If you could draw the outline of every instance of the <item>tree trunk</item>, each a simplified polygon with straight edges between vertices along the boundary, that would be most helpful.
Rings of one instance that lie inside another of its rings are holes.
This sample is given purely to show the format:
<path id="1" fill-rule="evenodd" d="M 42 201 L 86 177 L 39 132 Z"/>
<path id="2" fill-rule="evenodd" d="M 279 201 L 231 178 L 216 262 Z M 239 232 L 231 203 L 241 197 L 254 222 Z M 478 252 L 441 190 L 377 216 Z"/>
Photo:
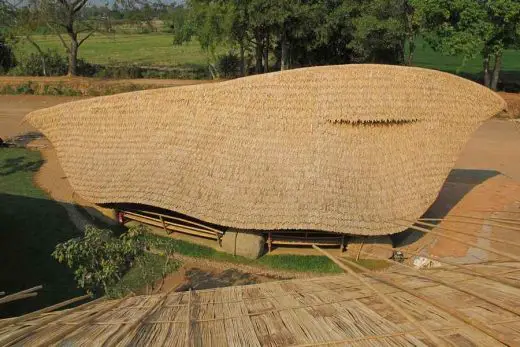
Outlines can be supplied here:
<path id="1" fill-rule="evenodd" d="M 495 91 L 497 90 L 497 87 L 501 68 L 502 64 L 502 53 L 499 53 L 495 55 L 495 62 L 492 75 L 491 85 L 491 89 Z"/>
<path id="2" fill-rule="evenodd" d="M 68 76 L 76 76 L 77 74 L 77 57 L 79 46 L 77 39 L 77 38 L 71 35 L 71 43 L 69 53 L 69 61 L 68 72 Z"/>
<path id="3" fill-rule="evenodd" d="M 255 34 L 255 39 L 256 43 L 255 50 L 255 57 L 256 61 L 255 72 L 259 75 L 262 71 L 262 61 L 263 49 L 262 38 L 260 30 L 257 30 Z"/>
<path id="4" fill-rule="evenodd" d="M 28 35 L 27 34 L 26 38 L 37 50 L 40 56 L 42 64 L 43 76 L 47 76 L 46 66 L 46 62 L 44 53 L 40 46 Z"/>
<path id="5" fill-rule="evenodd" d="M 287 61 L 287 42 L 286 35 L 285 31 L 283 31 L 281 37 L 281 71 L 285 70 L 288 68 Z"/>
<path id="6" fill-rule="evenodd" d="M 240 42 L 240 70 L 241 76 L 246 76 L 245 65 L 245 51 L 244 42 L 243 38 Z"/>
<path id="7" fill-rule="evenodd" d="M 264 73 L 268 73 L 269 71 L 269 37 L 268 33 L 266 33 L 264 47 L 263 46 L 264 50 L 263 54 L 264 56 Z"/>
<path id="8" fill-rule="evenodd" d="M 490 59 L 489 55 L 484 57 L 483 67 L 484 71 L 484 85 L 489 88 L 490 86 L 490 79 L 491 81 L 489 67 L 490 63 Z"/>
<path id="9" fill-rule="evenodd" d="M 413 59 L 416 46 L 415 43 L 415 37 L 412 35 L 411 35 L 408 40 L 408 49 L 407 64 L 408 66 L 412 66 L 413 64 Z"/>

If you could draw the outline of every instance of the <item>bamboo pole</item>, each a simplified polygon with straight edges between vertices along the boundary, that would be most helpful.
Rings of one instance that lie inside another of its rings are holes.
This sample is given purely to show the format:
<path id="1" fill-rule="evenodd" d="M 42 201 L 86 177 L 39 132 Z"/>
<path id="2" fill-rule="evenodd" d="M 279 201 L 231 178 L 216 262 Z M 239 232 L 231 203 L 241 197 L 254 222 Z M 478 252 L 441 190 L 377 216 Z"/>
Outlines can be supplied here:
<path id="1" fill-rule="evenodd" d="M 191 287 L 188 291 L 188 302 L 187 311 L 186 326 L 185 345 L 185 346 L 189 346 L 190 344 L 190 338 L 191 318 Z"/>
<path id="2" fill-rule="evenodd" d="M 90 298 L 90 295 L 84 295 L 79 297 L 73 298 L 57 304 L 35 311 L 18 317 L 13 318 L 6 322 L 0 321 L 0 329 L 6 326 L 12 325 L 32 318 L 44 313 L 50 312 L 77 302 Z"/>
<path id="3" fill-rule="evenodd" d="M 418 330 L 407 330 L 409 331 L 404 331 L 384 334 L 355 337 L 344 339 L 338 340 L 334 340 L 319 342 L 307 343 L 305 344 L 291 345 L 291 347 L 303 347 L 328 346 L 341 344 L 343 346 L 352 344 L 356 342 L 375 340 L 387 338 L 398 337 L 403 337 L 406 335 L 410 335 L 421 332 Z M 459 329 L 461 327 L 450 327 L 446 328 L 441 328 L 431 329 L 433 332 L 437 332 L 455 330 Z"/>
<path id="4" fill-rule="evenodd" d="M 49 317 L 40 321 L 35 325 L 29 326 L 25 328 L 21 329 L 14 333 L 8 336 L 7 339 L 0 340 L 0 344 L 4 346 L 9 346 L 16 343 L 32 334 L 35 331 L 41 328 L 45 327 L 49 324 L 57 321 L 60 319 L 69 315 L 72 313 L 82 310 L 100 302 L 101 302 L 107 299 L 103 297 L 98 299 L 97 299 L 78 306 L 69 310 L 65 310 L 55 315 Z"/>
<path id="5" fill-rule="evenodd" d="M 144 212 L 145 213 L 168 218 L 174 220 L 182 222 L 190 223 L 197 226 L 207 229 L 209 231 L 217 232 L 218 233 L 222 233 L 222 231 L 212 227 L 200 223 L 185 219 L 158 213 L 152 212 Z M 144 211 L 138 211 L 136 212 L 140 214 Z M 135 211 L 133 212 L 130 211 L 130 213 L 136 213 Z"/>
<path id="6" fill-rule="evenodd" d="M 162 216 L 158 216 L 160 217 L 160 220 L 162 224 L 163 228 L 167 235 L 168 233 L 169 235 L 169 232 L 164 221 L 164 220 Z"/>
<path id="7" fill-rule="evenodd" d="M 488 303 L 496 306 L 512 314 L 516 315 L 520 317 L 520 310 L 515 309 L 514 307 L 508 306 L 497 300 L 482 295 L 476 291 L 458 286 L 453 283 L 446 281 L 428 274 L 424 271 L 420 271 L 408 265 L 395 261 L 391 259 L 384 259 L 380 257 L 378 258 L 383 259 L 390 263 L 410 269 L 418 276 L 426 278 L 431 281 L 435 283 L 439 283 L 445 286 L 450 288 L 464 293 L 477 298 Z M 410 274 L 404 273 L 399 273 L 404 275 L 408 275 Z"/>
<path id="8" fill-rule="evenodd" d="M 11 301 L 18 300 L 18 298 L 16 297 L 22 296 L 22 297 L 20 299 L 37 295 L 37 293 L 32 293 L 43 288 L 42 284 L 34 287 L 14 293 L 0 298 L 0 304 L 2 303 L 6 303 Z M 27 296 L 23 296 L 24 295 L 25 294 L 34 294 Z"/>
<path id="9" fill-rule="evenodd" d="M 509 253 L 500 251 L 493 248 L 479 245 L 476 243 L 467 241 L 454 236 L 448 235 L 434 230 L 430 230 L 419 226 L 414 226 L 415 222 L 403 221 L 399 222 L 395 221 L 394 224 L 398 225 L 419 231 L 424 233 L 428 233 L 456 241 L 461 243 L 467 245 L 493 253 L 502 256 L 518 261 L 520 261 L 520 257 Z"/>
<path id="10" fill-rule="evenodd" d="M 14 296 L 9 298 L 4 301 L 2 301 L 2 303 L 6 303 L 10 302 L 24 299 L 37 296 L 38 294 L 37 292 L 33 292 L 31 293 L 23 294 Z"/>
<path id="11" fill-rule="evenodd" d="M 502 272 L 498 273 L 498 275 L 503 275 L 513 273 L 519 271 L 520 271 L 520 268 L 516 268 L 516 269 L 509 270 Z"/>
<path id="12" fill-rule="evenodd" d="M 449 219 L 429 218 L 420 218 L 422 219 L 418 219 L 418 221 L 444 221 L 454 223 L 464 224 L 477 225 L 486 225 L 493 226 L 507 230 L 520 231 L 520 228 L 516 228 L 512 226 L 507 225 L 503 225 L 496 222 L 490 221 L 487 219 L 480 219 L 474 218 L 477 220 L 482 220 L 482 222 L 474 222 L 458 220 Z M 463 217 L 466 218 L 470 219 L 470 217 Z"/>
<path id="13" fill-rule="evenodd" d="M 136 320 L 127 325 L 122 329 L 118 329 L 117 332 L 118 333 L 112 341 L 107 340 L 103 343 L 109 345 L 114 346 L 118 345 L 121 341 L 124 338 L 132 331 L 138 328 L 150 315 L 152 313 L 158 308 L 162 306 L 167 298 L 177 287 L 173 287 L 158 300 L 155 304 L 150 307 Z"/>
<path id="14" fill-rule="evenodd" d="M 510 281 L 506 280 L 502 278 L 479 272 L 475 270 L 462 265 L 435 257 L 431 256 L 426 256 L 418 252 L 411 251 L 406 249 L 404 252 L 436 261 L 440 263 L 455 267 L 464 271 L 465 275 L 466 274 L 472 275 L 484 278 L 489 280 L 498 282 L 511 287 L 520 288 L 520 284 Z M 384 246 L 373 244 L 372 246 L 377 248 L 386 249 Z M 394 251 L 397 251 L 398 249 L 393 248 Z M 368 253 L 365 250 L 364 253 Z"/>
<path id="15" fill-rule="evenodd" d="M 510 340 L 505 336 L 499 332 L 491 329 L 473 318 L 466 316 L 448 306 L 447 306 L 419 293 L 416 289 L 409 289 L 399 284 L 394 281 L 384 277 L 380 274 L 377 274 L 362 266 L 353 262 L 343 258 L 348 264 L 366 274 L 371 278 L 375 280 L 400 290 L 433 306 L 447 314 L 452 316 L 456 320 L 461 321 L 466 324 L 471 326 L 500 342 L 507 345 L 514 345 L 514 341 Z M 336 262 L 340 262 L 330 254 L 326 255 L 341 268 L 347 267 L 343 264 L 341 266 Z"/>
<path id="16" fill-rule="evenodd" d="M 417 221 L 416 224 L 421 224 L 419 225 L 440 229 L 438 230 L 443 230 L 457 233 L 479 238 L 482 239 L 495 242 L 502 243 L 509 245 L 513 245 L 519 247 L 520 247 L 520 243 L 508 240 L 492 237 L 483 236 L 477 235 L 474 233 L 464 231 L 460 230 L 456 230 L 438 225 L 421 221 Z"/>
<path id="17" fill-rule="evenodd" d="M 157 226 L 161 226 L 165 224 L 169 226 L 178 227 L 198 232 L 199 233 L 204 233 L 210 235 L 215 235 L 216 233 L 212 231 L 201 228 L 172 222 L 166 221 L 163 220 L 161 224 L 158 220 L 148 216 L 132 213 L 127 213 L 127 217 L 129 214 L 134 220 L 143 219 L 147 221 L 151 224 L 153 224 Z M 171 228 L 167 228 L 170 229 L 171 231 Z"/>
<path id="18" fill-rule="evenodd" d="M 59 341 L 76 330 L 82 327 L 89 326 L 95 319 L 104 314 L 108 312 L 114 308 L 120 305 L 124 300 L 130 296 L 124 298 L 119 300 L 114 300 L 115 302 L 99 310 L 99 311 L 80 320 L 77 325 L 73 325 L 60 331 L 59 333 L 55 335 L 49 340 L 44 341 L 40 341 L 32 346 L 38 347 L 43 346 L 48 346 L 53 344 Z"/>
<path id="19" fill-rule="evenodd" d="M 183 233 L 199 236 L 207 238 L 211 238 L 215 239 L 216 238 L 216 234 L 210 234 L 210 232 L 207 232 L 195 231 L 185 227 L 181 227 L 170 225 L 170 223 L 167 223 L 167 229 Z M 132 216 L 131 218 L 136 221 L 151 224 L 155 226 L 162 227 L 162 225 L 157 221 L 152 219 L 148 219 L 141 217 L 136 216 Z"/>
<path id="20" fill-rule="evenodd" d="M 412 316 L 406 312 L 392 300 L 388 296 L 384 294 L 376 288 L 370 283 L 362 276 L 358 274 L 338 260 L 329 253 L 315 245 L 312 245 L 313 248 L 317 250 L 321 253 L 326 256 L 337 265 L 359 281 L 365 286 L 375 293 L 387 304 L 407 320 L 419 330 L 426 336 L 435 343 L 435 345 L 443 346 L 447 345 L 446 341 L 437 336 L 427 328 L 423 326 Z"/>

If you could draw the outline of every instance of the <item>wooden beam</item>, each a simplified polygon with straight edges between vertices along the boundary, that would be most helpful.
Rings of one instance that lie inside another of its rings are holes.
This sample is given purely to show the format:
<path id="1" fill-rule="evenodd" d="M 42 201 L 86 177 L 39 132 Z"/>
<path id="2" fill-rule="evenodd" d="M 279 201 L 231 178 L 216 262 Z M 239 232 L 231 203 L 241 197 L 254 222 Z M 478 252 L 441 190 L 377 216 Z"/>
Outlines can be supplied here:
<path id="1" fill-rule="evenodd" d="M 9 298 L 4 301 L 2 301 L 2 303 L 6 303 L 10 302 L 24 299 L 37 296 L 38 294 L 37 292 L 33 292 L 31 293 L 23 294 L 14 296 Z"/>
<path id="2" fill-rule="evenodd" d="M 427 256 L 420 253 L 408 250 L 404 250 L 403 253 L 409 253 L 418 256 L 426 258 L 444 264 L 455 267 L 464 271 L 465 274 L 468 274 L 481 277 L 489 280 L 498 282 L 516 288 L 520 288 L 520 284 L 515 282 L 506 280 L 502 278 L 482 273 L 467 267 L 467 266 L 462 265 L 435 257 L 431 256 Z M 372 246 L 387 250 L 384 246 L 373 244 Z M 402 251 L 394 248 L 393 251 Z"/>
<path id="3" fill-rule="evenodd" d="M 380 257 L 378 258 L 384 260 L 390 263 L 407 268 L 412 270 L 415 276 L 426 278 L 434 283 L 438 283 L 450 288 L 464 293 L 477 298 L 490 304 L 498 307 L 512 314 L 516 315 L 520 317 L 520 310 L 513 307 L 505 304 L 500 301 L 485 296 L 476 291 L 458 286 L 452 282 L 449 282 L 439 278 L 426 273 L 425 271 L 420 271 L 408 265 L 395 261 L 391 259 L 384 259 Z M 410 274 L 404 273 L 399 274 L 411 276 Z"/>
<path id="4" fill-rule="evenodd" d="M 77 302 L 90 298 L 90 295 L 82 295 L 84 296 L 77 297 L 45 308 L 17 317 L 13 318 L 6 322 L 0 321 L 0 329 L 6 326 L 16 324 L 35 317 L 41 314 L 53 311 Z"/>
<path id="5" fill-rule="evenodd" d="M 102 297 L 71 309 L 62 311 L 55 315 L 50 316 L 46 319 L 39 320 L 37 324 L 20 329 L 14 333 L 9 335 L 6 339 L 0 340 L 0 345 L 7 346 L 14 344 L 27 337 L 37 330 L 41 328 L 45 328 L 49 324 L 57 321 L 60 319 L 80 310 L 83 310 L 93 305 L 101 302 L 105 300 L 105 297 Z"/>
<path id="6" fill-rule="evenodd" d="M 185 346 L 190 346 L 190 338 L 191 318 L 191 287 L 188 291 L 188 303 L 187 310 L 186 327 L 185 342 Z"/>
<path id="7" fill-rule="evenodd" d="M 16 300 L 37 295 L 38 294 L 34 292 L 43 288 L 42 284 L 34 287 L 14 293 L 0 298 L 0 303 L 5 303 Z M 28 296 L 24 296 L 26 294 L 33 294 Z M 16 298 L 20 296 L 22 296 L 23 297 L 18 298 Z"/>
<path id="8" fill-rule="evenodd" d="M 407 320 L 417 329 L 420 331 L 434 343 L 438 346 L 443 346 L 448 345 L 446 341 L 437 336 L 427 328 L 422 325 L 412 316 L 406 312 L 391 299 L 386 295 L 380 291 L 376 288 L 362 276 L 358 274 L 338 260 L 334 256 L 315 245 L 312 247 L 317 250 L 326 256 L 337 265 L 359 281 L 365 286 L 375 293 L 387 304 Z"/>
<path id="9" fill-rule="evenodd" d="M 456 241 L 460 243 L 490 252 L 513 260 L 520 261 L 520 256 L 515 255 L 507 252 L 503 252 L 490 247 L 482 246 L 476 243 L 467 241 L 451 235 L 447 235 L 444 233 L 433 230 L 431 230 L 418 226 L 414 226 L 415 222 L 405 221 L 401 221 L 399 222 L 395 221 L 394 224 L 412 229 L 418 231 L 425 233 L 428 233 Z"/>
<path id="10" fill-rule="evenodd" d="M 443 226 L 425 222 L 421 221 L 417 221 L 416 224 L 429 227 L 436 228 L 440 230 L 443 230 L 457 233 L 483 239 L 485 240 L 512 245 L 519 247 L 520 247 L 520 243 L 514 241 L 491 237 L 477 235 L 474 233 L 443 227 Z M 450 222 L 452 221 L 448 221 L 446 222 Z M 481 225 L 483 224 L 478 224 Z"/>
<path id="11" fill-rule="evenodd" d="M 447 219 L 433 218 L 422 218 L 417 221 L 444 221 L 454 223 L 464 224 L 477 225 L 487 225 L 496 227 L 501 228 L 507 230 L 520 231 L 520 228 L 507 225 L 499 224 L 498 222 L 494 222 L 487 219 L 479 218 L 472 218 L 477 220 L 481 220 L 481 222 L 474 222 L 462 220 Z M 457 217 L 460 218 L 466 218 L 471 219 L 471 217 Z"/>
<path id="12" fill-rule="evenodd" d="M 382 276 L 381 274 L 377 274 L 362 266 L 353 262 L 343 258 L 343 260 L 353 267 L 366 274 L 371 278 L 375 280 L 400 290 L 431 305 L 460 322 L 460 321 L 484 333 L 499 342 L 508 345 L 514 345 L 515 341 L 511 340 L 499 332 L 491 329 L 479 321 L 464 315 L 457 311 L 426 296 L 419 293 L 417 289 L 410 289 L 399 284 L 394 281 Z M 329 254 L 328 257 L 342 268 L 347 268 L 347 267 Z"/>
<path id="13" fill-rule="evenodd" d="M 174 220 L 187 223 L 191 223 L 192 224 L 206 229 L 210 231 L 221 233 L 222 233 L 222 231 L 207 225 L 196 222 L 189 220 L 177 217 L 167 215 L 153 212 L 137 211 L 134 210 L 134 212 L 130 211 L 128 212 L 133 213 L 137 213 L 142 214 L 142 213 L 154 215 L 168 218 Z M 127 211 L 122 211 L 125 212 Z"/>

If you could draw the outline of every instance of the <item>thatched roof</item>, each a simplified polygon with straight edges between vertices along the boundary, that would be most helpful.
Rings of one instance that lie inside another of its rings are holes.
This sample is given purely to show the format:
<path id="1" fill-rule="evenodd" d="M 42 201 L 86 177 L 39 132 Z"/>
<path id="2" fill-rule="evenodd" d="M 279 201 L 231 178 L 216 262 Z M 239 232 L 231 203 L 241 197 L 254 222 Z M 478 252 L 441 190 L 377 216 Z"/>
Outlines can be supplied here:
<path id="1" fill-rule="evenodd" d="M 70 184 L 79 195 L 95 203 L 138 203 L 169 209 L 216 224 L 243 229 L 311 229 L 363 235 L 391 234 L 404 229 L 390 222 L 397 219 L 416 220 L 435 199 L 459 152 L 473 131 L 485 120 L 502 110 L 506 105 L 499 96 L 482 86 L 450 74 L 425 69 L 378 65 L 349 65 L 308 68 L 255 76 L 220 83 L 142 91 L 68 103 L 31 113 L 27 119 L 48 137 L 55 147 Z"/>
<path id="2" fill-rule="evenodd" d="M 49 312 L 15 320 L 0 320 L 0 345 L 48 346 L 56 344 L 64 346 L 163 346 L 316 346 L 320 345 L 379 346 L 417 346 L 436 345 L 373 292 L 349 275 L 333 276 L 186 292 L 129 297 L 125 299 L 93 302 L 67 311 Z M 422 271 L 386 272 L 377 276 L 411 291 L 407 292 L 365 276 L 365 280 L 415 318 L 419 324 L 447 345 L 460 346 L 485 346 L 518 345 L 520 341 L 520 289 L 459 271 L 453 268 L 443 268 Z M 518 287 L 520 283 L 518 263 L 498 263 L 466 267 L 482 273 L 494 274 L 505 273 L 500 276 Z M 422 273 L 452 283 L 462 289 L 457 290 L 422 277 Z M 464 290 L 477 292 L 481 298 L 468 294 Z M 492 304 L 493 300 L 502 307 Z"/>

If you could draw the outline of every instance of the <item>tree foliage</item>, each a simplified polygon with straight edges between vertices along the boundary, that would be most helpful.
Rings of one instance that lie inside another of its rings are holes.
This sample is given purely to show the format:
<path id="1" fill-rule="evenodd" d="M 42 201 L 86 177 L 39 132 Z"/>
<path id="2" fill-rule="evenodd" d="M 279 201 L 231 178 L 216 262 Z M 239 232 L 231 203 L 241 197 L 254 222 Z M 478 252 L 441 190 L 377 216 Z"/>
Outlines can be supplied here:
<path id="1" fill-rule="evenodd" d="M 56 259 L 61 263 L 65 264 L 74 271 L 74 275 L 79 286 L 91 293 L 107 292 L 109 288 L 120 281 L 123 273 L 129 268 L 136 257 L 142 255 L 145 249 L 145 244 L 140 237 L 142 231 L 140 227 L 135 227 L 118 237 L 114 237 L 112 230 L 100 229 L 91 226 L 87 226 L 83 237 L 72 239 L 57 245 L 52 255 Z"/>
<path id="2" fill-rule="evenodd" d="M 520 0 L 482 0 L 478 1 L 472 0 L 410 0 L 414 7 L 424 29 L 424 36 L 433 49 L 448 55 L 461 55 L 466 60 L 479 56 L 483 58 L 484 84 L 496 90 L 501 68 L 503 51 L 507 49 L 512 49 L 520 47 Z"/>
<path id="3" fill-rule="evenodd" d="M 190 0 L 186 2 L 186 15 L 178 19 L 174 26 L 174 40 L 177 45 L 197 37 L 202 48 L 214 53 L 215 46 L 225 43 L 239 48 L 242 74 L 246 73 L 247 56 L 252 56 L 255 62 L 254 69 L 255 73 L 268 72 L 272 66 L 282 70 L 291 66 L 299 66 L 361 62 L 401 63 L 404 59 L 404 43 L 406 38 L 405 1 L 377 0 L 370 1 L 344 0 Z"/>

